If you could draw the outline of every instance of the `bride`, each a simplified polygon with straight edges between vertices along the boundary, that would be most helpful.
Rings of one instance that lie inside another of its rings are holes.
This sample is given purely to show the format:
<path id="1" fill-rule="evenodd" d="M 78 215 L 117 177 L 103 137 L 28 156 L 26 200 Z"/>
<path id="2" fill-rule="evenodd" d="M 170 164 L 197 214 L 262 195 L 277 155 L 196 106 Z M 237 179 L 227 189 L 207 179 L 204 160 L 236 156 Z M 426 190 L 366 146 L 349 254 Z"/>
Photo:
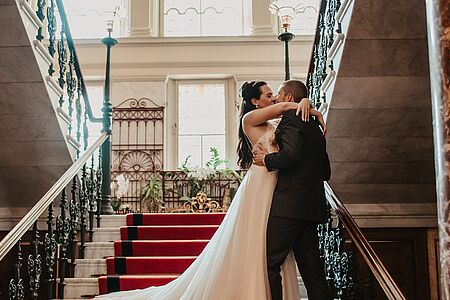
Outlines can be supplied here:
<path id="1" fill-rule="evenodd" d="M 299 103 L 285 102 L 274 104 L 276 99 L 270 87 L 263 81 L 245 82 L 241 88 L 242 101 L 240 119 L 238 154 L 240 167 L 249 169 L 238 189 L 223 221 L 203 251 L 185 272 L 176 279 L 166 285 L 138 290 L 124 291 L 99 296 L 95 299 L 188 300 L 271 300 L 266 267 L 266 227 L 273 194 L 277 179 L 277 172 L 268 172 L 265 167 L 252 165 L 252 145 L 261 144 L 270 153 L 278 150 L 274 140 L 274 133 L 277 123 L 274 119 L 291 109 L 304 112 L 308 110 L 310 105 L 308 99 L 304 99 Z M 300 300 L 295 261 L 291 252 L 282 267 L 282 279 L 284 300 Z M 319 112 L 311 109 L 311 115 L 317 116 L 323 126 L 323 119 Z"/>

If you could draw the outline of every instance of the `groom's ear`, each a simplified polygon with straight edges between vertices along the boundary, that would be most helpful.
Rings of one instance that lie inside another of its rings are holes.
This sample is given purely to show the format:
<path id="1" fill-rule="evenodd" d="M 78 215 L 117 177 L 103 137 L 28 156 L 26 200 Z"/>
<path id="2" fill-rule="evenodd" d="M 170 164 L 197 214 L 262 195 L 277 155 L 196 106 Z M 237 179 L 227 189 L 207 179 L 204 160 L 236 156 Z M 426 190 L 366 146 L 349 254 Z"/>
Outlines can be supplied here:
<path id="1" fill-rule="evenodd" d="M 252 98 L 251 101 L 252 104 L 256 106 L 258 105 L 258 100 L 256 98 Z"/>
<path id="2" fill-rule="evenodd" d="M 286 96 L 287 102 L 295 102 L 295 100 L 292 94 L 293 93 L 290 93 Z"/>

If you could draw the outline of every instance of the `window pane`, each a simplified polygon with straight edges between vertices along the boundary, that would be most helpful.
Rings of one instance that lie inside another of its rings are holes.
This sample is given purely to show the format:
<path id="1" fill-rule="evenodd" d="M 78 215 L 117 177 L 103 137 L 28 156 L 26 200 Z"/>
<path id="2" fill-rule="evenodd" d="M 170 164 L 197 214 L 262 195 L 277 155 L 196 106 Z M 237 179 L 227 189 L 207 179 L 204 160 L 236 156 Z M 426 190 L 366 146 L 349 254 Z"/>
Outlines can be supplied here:
<path id="1" fill-rule="evenodd" d="M 178 165 L 181 166 L 186 160 L 189 156 L 188 165 L 193 166 L 205 166 L 206 162 L 210 160 L 212 156 L 211 152 L 211 148 L 216 148 L 219 153 L 219 157 L 224 158 L 225 156 L 226 138 L 225 134 L 208 134 L 204 135 L 179 135 L 179 140 Z M 224 166 L 218 166 L 221 167 L 226 167 Z"/>
<path id="2" fill-rule="evenodd" d="M 67 14 L 72 36 L 75 38 L 98 38 L 107 36 L 105 18 L 107 17 L 106 12 L 112 12 L 118 6 L 120 6 L 119 14 L 122 13 L 122 17 L 115 21 L 113 36 L 118 37 L 126 36 L 125 16 L 123 16 L 124 6 L 121 0 L 64 0 L 64 6 Z"/>
<path id="3" fill-rule="evenodd" d="M 179 134 L 225 134 L 225 84 L 183 84 L 179 86 Z"/>
<path id="4" fill-rule="evenodd" d="M 179 84 L 178 89 L 179 115 L 178 161 L 179 166 L 185 161 L 187 156 L 192 155 L 188 162 L 193 166 L 204 166 L 206 162 L 210 159 L 210 147 L 218 148 L 221 157 L 225 157 L 226 126 L 225 117 L 225 84 Z"/>
<path id="5" fill-rule="evenodd" d="M 305 1 L 304 5 L 294 16 L 291 26 L 291 30 L 294 34 L 299 35 L 314 35 L 315 33 L 318 14 L 320 3 L 318 0 L 309 0 Z"/>
<path id="6" fill-rule="evenodd" d="M 226 1 L 220 0 L 164 0 L 164 36 L 234 36 L 243 34 L 243 25 L 242 0 L 230 0 Z"/>
<path id="7" fill-rule="evenodd" d="M 201 140 L 200 136 L 186 136 L 180 135 L 179 138 L 179 146 L 178 144 L 179 149 L 178 153 L 179 161 L 178 165 L 181 166 L 189 156 L 189 165 L 194 166 L 198 166 L 202 165 L 201 162 L 201 152 L 200 150 Z"/>

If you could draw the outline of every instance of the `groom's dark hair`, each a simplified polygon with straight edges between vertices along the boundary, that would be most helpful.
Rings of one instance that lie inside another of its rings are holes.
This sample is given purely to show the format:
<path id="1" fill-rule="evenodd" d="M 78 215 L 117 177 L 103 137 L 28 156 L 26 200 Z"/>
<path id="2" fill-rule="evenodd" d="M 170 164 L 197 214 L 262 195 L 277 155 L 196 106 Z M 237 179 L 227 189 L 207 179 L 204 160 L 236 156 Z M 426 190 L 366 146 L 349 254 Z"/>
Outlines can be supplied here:
<path id="1" fill-rule="evenodd" d="M 288 80 L 282 83 L 282 88 L 286 94 L 287 94 L 291 93 L 294 98 L 295 102 L 299 102 L 308 95 L 307 88 L 303 82 L 299 80 Z"/>

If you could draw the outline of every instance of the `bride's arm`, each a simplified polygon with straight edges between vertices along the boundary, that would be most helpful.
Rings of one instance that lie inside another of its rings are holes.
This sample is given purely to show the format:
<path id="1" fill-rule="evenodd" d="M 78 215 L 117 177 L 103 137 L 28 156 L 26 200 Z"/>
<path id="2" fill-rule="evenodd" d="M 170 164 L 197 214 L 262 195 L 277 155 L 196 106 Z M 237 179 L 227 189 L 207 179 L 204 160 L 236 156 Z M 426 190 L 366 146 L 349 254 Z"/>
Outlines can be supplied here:
<path id="1" fill-rule="evenodd" d="M 290 102 L 283 102 L 271 105 L 267 107 L 259 109 L 256 109 L 246 114 L 243 119 L 243 123 L 247 126 L 254 127 L 262 124 L 272 119 L 277 118 L 284 113 L 289 110 L 294 110 L 303 111 L 303 106 L 304 108 L 306 101 L 309 108 L 309 100 L 305 97 L 300 103 Z"/>

